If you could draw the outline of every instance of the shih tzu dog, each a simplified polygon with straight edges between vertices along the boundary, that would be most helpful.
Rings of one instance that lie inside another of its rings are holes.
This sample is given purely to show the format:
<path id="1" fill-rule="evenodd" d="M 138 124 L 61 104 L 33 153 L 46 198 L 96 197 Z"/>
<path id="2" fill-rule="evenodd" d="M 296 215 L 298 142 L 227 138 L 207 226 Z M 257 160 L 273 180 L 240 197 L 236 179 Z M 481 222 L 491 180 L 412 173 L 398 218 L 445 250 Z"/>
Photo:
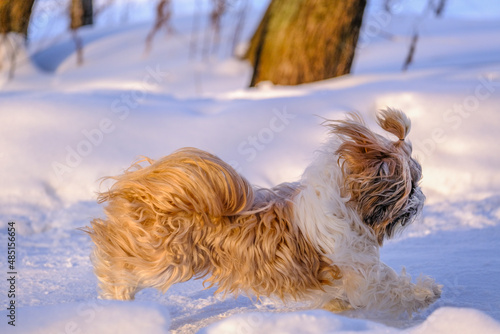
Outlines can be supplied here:
<path id="1" fill-rule="evenodd" d="M 369 130 L 360 116 L 351 113 L 346 120 L 324 122 L 332 134 L 299 182 L 282 184 L 270 189 L 255 188 L 229 165 L 214 155 L 195 148 L 185 148 L 156 161 L 145 159 L 149 165 L 143 167 L 137 162 L 122 175 L 112 178 L 116 181 L 109 191 L 100 194 L 99 202 L 109 202 L 105 209 L 107 219 L 96 219 L 85 229 L 95 244 L 92 259 L 102 298 L 129 300 L 142 288 L 152 287 L 165 292 L 172 284 L 202 277 L 219 292 L 273 297 L 310 302 L 311 307 L 321 307 L 335 312 L 358 308 L 393 313 L 405 312 L 410 315 L 426 307 L 439 298 L 442 289 L 430 277 L 421 277 L 415 284 L 404 272 L 400 275 L 380 261 L 379 248 L 384 240 L 412 222 L 421 212 L 425 198 L 419 186 L 421 167 L 411 156 L 411 144 L 405 140 L 410 128 L 410 120 L 400 111 L 389 109 L 379 112 L 377 120 L 380 127 L 398 138 L 394 142 Z"/>

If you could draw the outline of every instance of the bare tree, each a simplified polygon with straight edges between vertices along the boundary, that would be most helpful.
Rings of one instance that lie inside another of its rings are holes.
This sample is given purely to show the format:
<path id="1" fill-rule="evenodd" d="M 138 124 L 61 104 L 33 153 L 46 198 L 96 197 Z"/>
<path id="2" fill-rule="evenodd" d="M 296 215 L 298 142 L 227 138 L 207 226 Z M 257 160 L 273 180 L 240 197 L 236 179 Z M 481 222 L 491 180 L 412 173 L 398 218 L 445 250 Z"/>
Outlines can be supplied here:
<path id="1" fill-rule="evenodd" d="M 171 0 L 159 0 L 156 9 L 156 13 L 155 22 L 152 29 L 151 29 L 146 38 L 146 52 L 150 51 L 152 47 L 152 43 L 155 35 L 162 27 L 166 27 L 168 32 L 173 32 L 173 28 L 170 23 L 172 14 L 172 5 Z"/>
<path id="2" fill-rule="evenodd" d="M 437 17 L 441 17 L 444 10 L 446 4 L 446 0 L 428 0 L 427 5 L 423 12 L 417 19 L 414 25 L 414 32 L 405 61 L 402 68 L 402 71 L 407 71 L 409 67 L 413 62 L 414 56 L 416 49 L 419 37 L 419 27 L 423 20 L 429 13 L 433 13 Z"/>
<path id="3" fill-rule="evenodd" d="M 419 36 L 417 32 L 415 32 L 412 38 L 412 39 L 407 56 L 405 59 L 402 70 L 406 72 L 411 63 L 412 64 L 414 56 L 416 50 L 416 46 L 418 41 L 418 38 Z"/>
<path id="4" fill-rule="evenodd" d="M 438 0 L 434 1 L 430 0 L 429 4 L 434 10 L 436 17 L 441 17 L 441 16 L 444 11 L 445 6 L 446 4 L 446 0 Z"/>
<path id="5" fill-rule="evenodd" d="M 72 34 L 73 39 L 75 43 L 77 55 L 77 62 L 79 65 L 83 64 L 83 43 L 82 39 L 78 36 L 77 31 L 80 27 L 93 24 L 93 5 L 92 0 L 71 0 L 70 9 L 70 27 Z"/>
<path id="6" fill-rule="evenodd" d="M 221 24 L 222 16 L 226 13 L 228 4 L 226 0 L 212 0 L 212 10 L 210 14 L 210 21 L 212 29 L 214 33 L 214 40 L 212 44 L 213 46 L 213 52 L 217 51 L 217 49 L 220 43 Z M 209 51 L 210 43 L 210 38 L 208 34 L 206 40 L 205 52 L 205 56 L 207 56 Z M 207 29 L 207 33 L 211 31 Z"/>
<path id="7" fill-rule="evenodd" d="M 12 32 L 19 33 L 26 37 L 27 37 L 28 33 L 28 27 L 34 2 L 36 0 L 0 0 L 0 34 L 6 34 Z"/>
<path id="8" fill-rule="evenodd" d="M 352 63 L 362 21 L 366 0 L 272 0 L 250 43 L 249 48 L 245 57 L 255 66 L 250 86 L 255 86 L 258 82 L 268 80 L 276 84 L 291 85 L 316 81 L 343 75 L 349 73 Z"/>
<path id="9" fill-rule="evenodd" d="M 16 58 L 19 48 L 22 43 L 19 39 L 14 37 L 10 38 L 8 36 L 9 33 L 16 33 L 22 35 L 26 41 L 28 34 L 28 28 L 33 6 L 35 0 L 0 0 L 0 53 L 3 59 L 0 59 L 0 69 L 6 64 L 2 63 L 6 61 L 9 65 L 8 74 L 9 79 L 13 78 L 16 65 Z"/>
<path id="10" fill-rule="evenodd" d="M 80 27 L 93 24 L 93 5 L 92 0 L 71 0 L 70 15 L 70 28 L 73 30 L 80 28 Z"/>

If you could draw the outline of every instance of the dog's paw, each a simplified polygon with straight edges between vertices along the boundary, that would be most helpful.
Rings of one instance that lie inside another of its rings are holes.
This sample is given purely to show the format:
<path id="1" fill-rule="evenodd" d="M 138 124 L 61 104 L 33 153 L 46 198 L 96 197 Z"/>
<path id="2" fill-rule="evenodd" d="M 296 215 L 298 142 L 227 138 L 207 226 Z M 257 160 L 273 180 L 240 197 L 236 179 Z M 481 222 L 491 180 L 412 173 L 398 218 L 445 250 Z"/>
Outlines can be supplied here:
<path id="1" fill-rule="evenodd" d="M 440 284 L 433 282 L 433 287 L 432 287 L 434 295 L 435 295 L 435 299 L 434 301 L 440 298 L 441 297 L 442 289 L 444 286 Z"/>
<path id="2" fill-rule="evenodd" d="M 433 303 L 440 298 L 442 290 L 442 285 L 436 283 L 432 278 L 426 276 L 422 276 L 418 278 L 418 279 L 415 285 L 414 292 L 415 298 L 418 302 L 422 303 L 421 307 L 426 307 Z"/>

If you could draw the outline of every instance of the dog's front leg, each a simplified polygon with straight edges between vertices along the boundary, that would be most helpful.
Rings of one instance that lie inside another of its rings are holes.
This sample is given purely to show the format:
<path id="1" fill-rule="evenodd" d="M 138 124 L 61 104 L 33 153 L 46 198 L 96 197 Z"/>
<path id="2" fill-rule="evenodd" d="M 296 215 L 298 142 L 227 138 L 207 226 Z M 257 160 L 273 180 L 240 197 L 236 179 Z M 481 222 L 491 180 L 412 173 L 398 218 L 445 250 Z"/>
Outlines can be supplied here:
<path id="1" fill-rule="evenodd" d="M 416 283 L 411 283 L 411 277 L 407 275 L 404 268 L 400 276 L 394 270 L 383 263 L 379 263 L 364 270 L 348 270 L 344 278 L 345 291 L 351 305 L 357 308 L 359 307 L 377 311 L 386 312 L 395 314 L 405 312 L 411 316 L 414 312 L 418 312 L 431 304 L 439 298 L 441 294 L 441 285 L 436 284 L 432 278 L 424 276 L 419 277 Z"/>

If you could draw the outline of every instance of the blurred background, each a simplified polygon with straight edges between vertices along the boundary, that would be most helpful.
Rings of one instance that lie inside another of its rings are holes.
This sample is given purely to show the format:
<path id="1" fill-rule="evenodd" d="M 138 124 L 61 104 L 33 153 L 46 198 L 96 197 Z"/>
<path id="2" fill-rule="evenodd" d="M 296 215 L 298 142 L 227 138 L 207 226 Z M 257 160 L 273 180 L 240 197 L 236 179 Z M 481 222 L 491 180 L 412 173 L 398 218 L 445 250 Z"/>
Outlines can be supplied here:
<path id="1" fill-rule="evenodd" d="M 500 320 L 500 288 L 496 282 L 500 271 L 500 204 L 500 131 L 500 0 L 266 0 L 0 0 L 0 189 L 0 243 L 6 245 L 8 222 L 15 222 L 19 240 L 18 265 L 24 279 L 19 284 L 18 306 L 22 308 L 33 333 L 43 327 L 47 333 L 64 331 L 57 325 L 73 321 L 83 328 L 89 324 L 77 311 L 96 300 L 96 284 L 89 260 L 91 242 L 77 229 L 104 212 L 95 195 L 111 185 L 100 178 L 121 173 L 142 155 L 157 159 L 185 146 L 195 146 L 220 156 L 255 185 L 266 187 L 297 180 L 331 134 L 320 124 L 326 119 L 343 119 L 348 111 L 360 112 L 370 127 L 381 133 L 374 121 L 377 110 L 388 107 L 399 108 L 411 118 L 413 153 L 423 166 L 422 188 L 428 199 L 422 220 L 382 248 L 382 259 L 398 271 L 404 266 L 414 278 L 423 272 L 445 285 L 440 301 L 412 319 L 374 319 L 394 327 L 441 324 L 448 330 L 451 323 L 471 332 L 492 319 Z M 136 297 L 145 304 L 129 306 L 115 314 L 154 314 L 150 324 L 164 323 L 157 332 L 176 331 L 190 333 L 233 314 L 285 310 L 269 301 L 257 305 L 245 298 L 218 300 L 196 280 L 174 286 L 164 295 L 146 289 Z M 133 316 L 122 316 L 122 333 L 134 333 Z M 313 331 L 313 321 L 289 320 L 292 327 Z M 338 327 L 338 318 L 328 320 L 316 333 Z M 99 320 L 102 327 L 111 328 L 118 322 L 104 319 Z M 480 313 L 458 311 L 453 308 L 471 308 Z M 355 313 L 348 317 L 369 318 L 367 314 Z M 1 280 L 0 290 L 6 291 L 7 280 Z M 311 314 L 312 319 L 324 319 L 322 314 Z M 286 310 L 297 311 L 299 307 L 288 305 Z"/>

